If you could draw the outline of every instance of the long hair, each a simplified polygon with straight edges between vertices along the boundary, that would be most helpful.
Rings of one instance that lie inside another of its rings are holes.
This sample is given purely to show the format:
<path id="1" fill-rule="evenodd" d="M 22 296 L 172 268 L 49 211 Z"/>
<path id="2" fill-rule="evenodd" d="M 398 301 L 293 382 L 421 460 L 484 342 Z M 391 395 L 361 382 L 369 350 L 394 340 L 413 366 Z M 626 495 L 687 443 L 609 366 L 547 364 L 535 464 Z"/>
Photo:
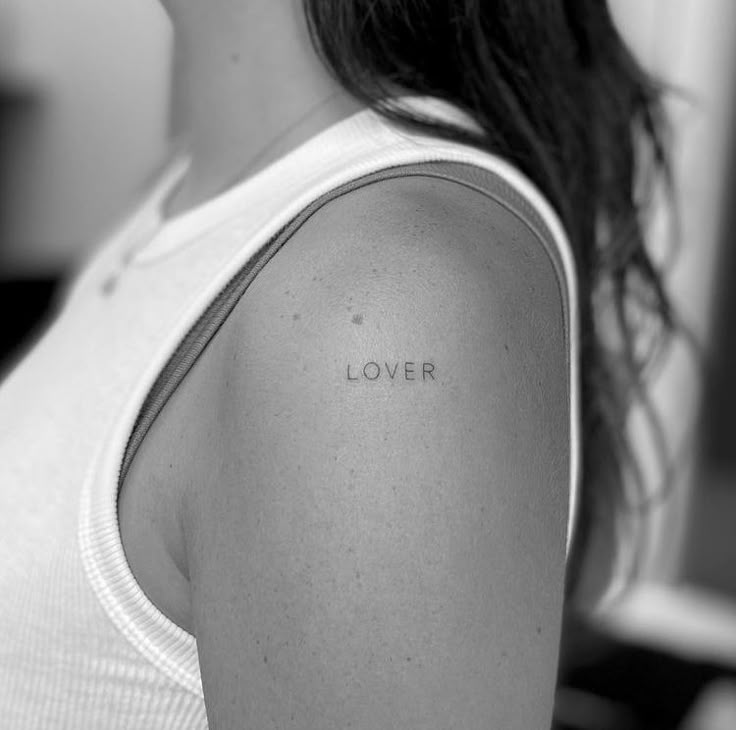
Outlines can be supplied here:
<path id="1" fill-rule="evenodd" d="M 622 40 L 603 0 L 303 0 L 311 41 L 329 72 L 355 97 L 394 122 L 447 139 L 468 143 L 506 158 L 528 176 L 548 198 L 564 225 L 572 246 L 579 290 L 581 339 L 582 461 L 581 508 L 568 573 L 567 595 L 573 597 L 592 531 L 609 537 L 608 569 L 637 554 L 636 530 L 623 532 L 647 500 L 641 468 L 625 428 L 631 404 L 643 404 L 655 431 L 659 425 L 647 394 L 646 373 L 678 326 L 658 270 L 645 245 L 645 230 L 653 194 L 671 181 L 667 150 L 667 120 L 662 107 L 662 86 L 644 72 Z M 467 112 L 483 131 L 479 134 L 415 114 L 391 102 L 396 91 L 442 98 Z"/>

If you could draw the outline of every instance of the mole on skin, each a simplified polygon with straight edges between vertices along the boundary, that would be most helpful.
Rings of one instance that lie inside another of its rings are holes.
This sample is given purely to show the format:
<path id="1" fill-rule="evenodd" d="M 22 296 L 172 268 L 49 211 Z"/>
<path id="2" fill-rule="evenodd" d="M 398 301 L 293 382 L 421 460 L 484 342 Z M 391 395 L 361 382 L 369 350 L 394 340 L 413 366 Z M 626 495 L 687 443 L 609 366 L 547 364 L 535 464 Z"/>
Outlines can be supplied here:
<path id="1" fill-rule="evenodd" d="M 360 366 L 354 366 L 348 363 L 347 368 L 347 381 L 354 381 L 362 380 L 375 381 L 382 379 L 394 380 L 396 379 L 412 381 L 421 379 L 423 381 L 435 380 L 434 371 L 436 366 L 430 362 L 416 363 L 412 361 L 397 362 L 391 363 L 384 362 L 382 367 L 377 361 L 369 361 Z M 418 372 L 418 365 L 421 365 L 421 372 Z M 399 365 L 404 365 L 400 370 Z"/>

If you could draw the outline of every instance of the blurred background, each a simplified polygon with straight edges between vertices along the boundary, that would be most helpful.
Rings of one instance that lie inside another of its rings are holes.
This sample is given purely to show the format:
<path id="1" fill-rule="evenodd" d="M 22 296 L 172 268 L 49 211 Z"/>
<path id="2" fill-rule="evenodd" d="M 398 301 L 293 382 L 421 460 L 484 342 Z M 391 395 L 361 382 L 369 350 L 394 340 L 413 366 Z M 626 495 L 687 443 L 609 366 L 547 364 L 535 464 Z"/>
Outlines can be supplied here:
<path id="1" fill-rule="evenodd" d="M 656 401 L 665 421 L 672 453 L 681 459 L 675 491 L 651 509 L 651 538 L 641 588 L 590 622 L 570 621 L 558 697 L 558 728 L 736 730 L 736 388 L 731 379 L 736 370 L 736 250 L 731 240 L 736 204 L 736 4 L 731 0 L 610 0 L 611 9 L 625 36 L 646 67 L 680 89 L 668 100 L 676 131 L 675 154 L 683 247 L 667 274 L 667 284 L 685 320 L 715 354 L 715 369 L 702 381 L 688 348 L 676 347 L 654 384 Z M 144 180 L 159 166 L 166 153 L 171 36 L 165 17 L 152 0 L 127 0 L 123 3 L 88 0 L 0 0 L 0 372 L 22 353 L 52 315 L 60 285 L 124 213 Z M 636 412 L 630 424 L 655 482 L 660 470 Z M 671 231 L 664 216 L 652 223 L 652 250 L 664 250 Z"/>

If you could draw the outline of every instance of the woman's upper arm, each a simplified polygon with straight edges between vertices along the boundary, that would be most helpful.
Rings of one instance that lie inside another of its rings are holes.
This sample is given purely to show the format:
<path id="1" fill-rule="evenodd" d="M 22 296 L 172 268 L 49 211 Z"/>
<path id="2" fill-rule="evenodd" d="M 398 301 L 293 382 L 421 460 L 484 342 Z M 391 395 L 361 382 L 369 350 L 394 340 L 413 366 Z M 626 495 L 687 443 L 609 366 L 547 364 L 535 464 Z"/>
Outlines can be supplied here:
<path id="1" fill-rule="evenodd" d="M 551 720 L 563 597 L 568 490 L 569 410 L 563 312 L 558 281 L 542 245 L 513 214 L 464 187 L 437 179 L 397 179 L 357 190 L 326 205 L 297 232 L 258 275 L 218 335 L 224 349 L 215 430 L 212 478 L 188 495 L 187 544 L 195 628 L 208 716 L 213 730 L 284 728 L 352 730 L 548 729 Z"/>

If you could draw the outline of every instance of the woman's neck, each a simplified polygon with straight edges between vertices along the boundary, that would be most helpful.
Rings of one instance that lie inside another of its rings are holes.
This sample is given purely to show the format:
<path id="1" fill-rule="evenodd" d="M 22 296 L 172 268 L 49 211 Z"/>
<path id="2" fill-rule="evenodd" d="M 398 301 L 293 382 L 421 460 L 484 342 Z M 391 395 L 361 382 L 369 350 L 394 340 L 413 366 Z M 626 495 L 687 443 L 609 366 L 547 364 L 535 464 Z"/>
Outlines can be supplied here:
<path id="1" fill-rule="evenodd" d="M 172 100 L 172 136 L 177 146 L 184 148 L 192 161 L 187 174 L 167 204 L 165 216 L 172 216 L 198 205 L 258 171 L 319 132 L 365 107 L 354 99 L 329 75 L 311 46 L 299 3 L 268 0 L 234 3 L 216 2 L 204 9 L 203 3 L 184 0 L 171 14 L 175 32 L 174 72 Z"/>

